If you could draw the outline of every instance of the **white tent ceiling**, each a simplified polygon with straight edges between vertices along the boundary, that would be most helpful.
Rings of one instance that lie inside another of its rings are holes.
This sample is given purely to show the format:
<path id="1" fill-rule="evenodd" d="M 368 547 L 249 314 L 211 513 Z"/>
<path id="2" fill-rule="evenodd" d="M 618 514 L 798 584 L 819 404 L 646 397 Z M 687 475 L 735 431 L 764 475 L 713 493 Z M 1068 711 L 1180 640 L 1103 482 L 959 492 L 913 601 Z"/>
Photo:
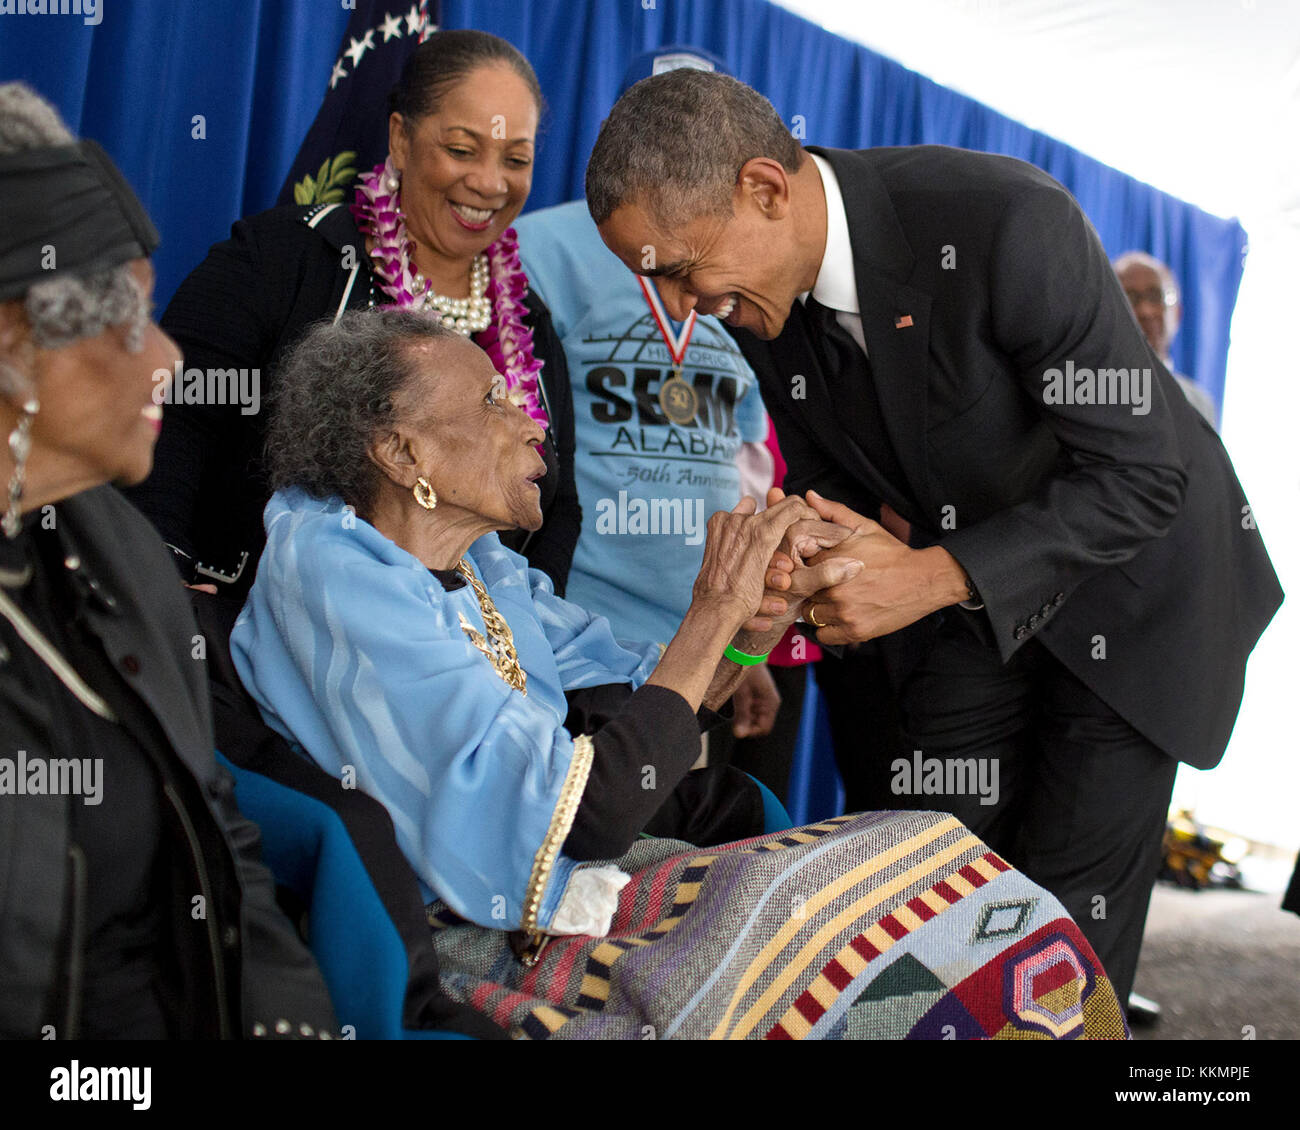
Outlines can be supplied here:
<path id="1" fill-rule="evenodd" d="M 861 0 L 777 0 L 782 6 L 1135 176 L 1220 215 L 1283 209 L 1300 226 L 1300 0 Z"/>

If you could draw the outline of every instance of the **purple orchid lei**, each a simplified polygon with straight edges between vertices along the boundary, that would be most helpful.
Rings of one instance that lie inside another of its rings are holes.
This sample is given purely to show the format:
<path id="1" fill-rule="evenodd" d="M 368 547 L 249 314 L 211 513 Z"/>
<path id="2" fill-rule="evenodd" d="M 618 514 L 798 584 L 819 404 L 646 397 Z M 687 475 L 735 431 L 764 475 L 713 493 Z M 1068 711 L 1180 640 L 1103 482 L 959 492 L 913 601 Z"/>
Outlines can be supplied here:
<path id="1" fill-rule="evenodd" d="M 544 364 L 533 353 L 533 331 L 524 323 L 528 282 L 519 259 L 516 231 L 510 227 L 486 251 L 489 267 L 489 279 L 485 293 L 493 312 L 488 326 L 474 337 L 476 342 L 488 355 L 498 372 L 505 378 L 512 401 L 526 411 L 542 428 L 549 428 L 549 420 L 541 400 L 538 375 Z M 394 172 L 387 162 L 358 177 L 358 189 L 351 210 L 360 230 L 373 240 L 372 263 L 381 288 L 399 308 L 417 305 L 413 293 L 413 242 L 408 238 L 400 203 L 400 189 L 390 193 L 384 183 Z"/>

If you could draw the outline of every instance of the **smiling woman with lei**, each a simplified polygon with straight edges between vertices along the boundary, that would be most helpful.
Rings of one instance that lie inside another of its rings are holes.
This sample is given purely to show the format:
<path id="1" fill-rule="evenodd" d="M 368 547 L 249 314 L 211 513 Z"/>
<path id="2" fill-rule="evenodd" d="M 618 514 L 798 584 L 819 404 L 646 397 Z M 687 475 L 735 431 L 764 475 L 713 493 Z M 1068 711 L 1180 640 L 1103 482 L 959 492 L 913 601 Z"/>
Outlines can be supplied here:
<path id="1" fill-rule="evenodd" d="M 437 32 L 413 52 L 389 98 L 389 158 L 359 178 L 354 203 L 280 207 L 240 221 L 182 284 L 160 322 L 183 349 L 186 370 L 239 372 L 246 402 L 196 403 L 193 381 L 182 381 L 166 406 L 152 476 L 129 495 L 163 534 L 187 583 L 210 584 L 241 601 L 251 584 L 264 539 L 262 515 L 270 494 L 263 474 L 266 415 L 261 406 L 273 397 L 280 357 L 314 322 L 338 319 L 345 310 L 389 305 L 430 310 L 488 352 L 514 401 L 543 428 L 542 529 L 504 539 L 563 592 L 581 522 L 573 471 L 573 417 L 567 365 L 545 305 L 529 290 L 512 227 L 531 189 L 534 141 L 543 98 L 531 66 L 515 48 L 495 36 L 469 29 Z"/>
<path id="2" fill-rule="evenodd" d="M 527 323 L 528 280 L 520 262 L 515 229 L 511 228 L 473 260 L 469 298 L 451 299 L 435 293 L 413 264 L 414 243 L 408 234 L 401 206 L 399 181 L 391 160 L 360 177 L 352 213 L 360 230 L 367 235 L 373 271 L 393 305 L 401 307 L 431 307 L 460 333 L 473 336 L 506 380 L 512 399 L 545 429 L 549 424 L 537 376 L 544 365 L 533 352 L 533 334 Z"/>

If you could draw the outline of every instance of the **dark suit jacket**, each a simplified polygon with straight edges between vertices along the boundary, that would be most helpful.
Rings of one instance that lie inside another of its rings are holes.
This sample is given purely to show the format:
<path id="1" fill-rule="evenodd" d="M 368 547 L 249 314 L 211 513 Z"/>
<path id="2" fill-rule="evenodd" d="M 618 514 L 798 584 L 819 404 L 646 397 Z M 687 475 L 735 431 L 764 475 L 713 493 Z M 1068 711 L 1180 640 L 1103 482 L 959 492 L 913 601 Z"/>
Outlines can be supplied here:
<path id="1" fill-rule="evenodd" d="M 913 545 L 942 543 L 971 575 L 987 607 L 983 614 L 946 610 L 942 615 L 984 615 L 1004 661 L 1034 638 L 1128 722 L 1169 755 L 1204 769 L 1220 760 L 1239 707 L 1247 656 L 1282 600 L 1281 590 L 1225 449 L 1146 344 L 1096 234 L 1069 193 L 1045 173 L 1015 159 L 935 146 L 820 151 L 837 173 L 847 212 L 863 328 L 885 424 L 908 482 L 886 484 L 856 438 L 832 379 L 823 373 L 798 317 L 770 344 L 740 330 L 736 335 L 757 373 L 789 468 L 787 491 L 815 490 L 873 517 L 885 500 L 914 525 Z M 1124 369 L 1150 372 L 1148 410 L 1140 403 L 1060 403 L 1044 373 L 1069 363 L 1079 370 Z M 898 635 L 924 636 L 925 623 Z"/>

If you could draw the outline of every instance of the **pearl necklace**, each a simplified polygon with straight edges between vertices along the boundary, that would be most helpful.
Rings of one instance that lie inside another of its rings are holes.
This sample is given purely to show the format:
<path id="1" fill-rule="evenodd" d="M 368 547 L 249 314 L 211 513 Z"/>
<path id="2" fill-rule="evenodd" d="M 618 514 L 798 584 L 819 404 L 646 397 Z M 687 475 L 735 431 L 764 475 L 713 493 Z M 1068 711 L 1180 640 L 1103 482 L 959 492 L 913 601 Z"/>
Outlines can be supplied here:
<path id="1" fill-rule="evenodd" d="M 485 297 L 489 275 L 488 259 L 485 253 L 474 257 L 470 272 L 470 296 L 466 298 L 451 298 L 440 295 L 433 291 L 427 279 L 418 272 L 413 273 L 411 291 L 413 298 L 427 308 L 432 308 L 445 320 L 448 326 L 465 336 L 485 330 L 490 323 L 492 311 L 491 302 Z M 402 254 L 402 267 L 404 272 L 410 272 L 408 250 L 404 248 Z"/>

